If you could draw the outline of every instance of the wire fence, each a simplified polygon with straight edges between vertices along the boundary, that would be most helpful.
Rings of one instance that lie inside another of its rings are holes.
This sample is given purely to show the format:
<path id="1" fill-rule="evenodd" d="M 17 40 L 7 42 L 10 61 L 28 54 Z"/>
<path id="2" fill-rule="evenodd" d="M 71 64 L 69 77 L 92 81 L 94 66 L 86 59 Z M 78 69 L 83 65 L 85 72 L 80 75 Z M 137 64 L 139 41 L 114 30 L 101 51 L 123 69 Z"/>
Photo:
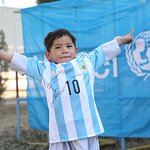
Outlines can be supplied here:
<path id="1" fill-rule="evenodd" d="M 24 50 L 23 43 L 23 35 L 22 28 L 21 17 L 19 9 L 16 8 L 0 7 L 0 17 L 1 15 L 0 24 L 0 45 L 1 43 L 0 49 L 3 49 L 11 53 L 18 52 L 20 53 L 24 53 L 23 48 Z M 6 90 L 3 94 L 2 97 L 5 99 L 12 99 L 16 97 L 16 75 L 15 73 L 11 71 L 10 67 L 8 67 L 8 72 L 5 72 L 4 68 L 2 67 L 5 65 L 1 66 L 0 72 L 0 76 L 4 77 L 2 78 L 7 78 L 7 80 L 5 84 Z M 19 74 L 18 79 L 18 87 L 20 96 L 26 96 L 26 77 L 24 76 L 20 76 Z"/>

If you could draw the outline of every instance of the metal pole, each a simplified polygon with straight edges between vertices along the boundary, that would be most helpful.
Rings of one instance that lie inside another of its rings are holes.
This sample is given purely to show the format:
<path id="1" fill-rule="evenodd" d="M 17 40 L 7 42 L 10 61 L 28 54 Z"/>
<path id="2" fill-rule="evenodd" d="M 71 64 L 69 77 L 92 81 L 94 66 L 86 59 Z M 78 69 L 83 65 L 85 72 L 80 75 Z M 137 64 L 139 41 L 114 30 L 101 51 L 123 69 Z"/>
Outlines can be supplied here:
<path id="1" fill-rule="evenodd" d="M 19 98 L 19 94 L 18 83 L 18 74 L 16 71 L 16 109 L 17 123 L 17 138 L 19 145 L 21 141 L 21 131 L 20 118 L 20 102 L 18 98 Z"/>
<path id="2" fill-rule="evenodd" d="M 16 114 L 17 118 L 16 122 L 17 128 L 17 138 L 19 145 L 21 141 L 21 126 L 20 123 L 21 125 L 20 121 L 21 123 L 20 115 L 20 105 L 19 94 L 18 79 L 18 74 L 16 71 Z M 16 40 L 16 18 L 15 14 L 19 12 L 15 11 L 13 13 L 13 19 L 14 17 L 13 22 L 13 33 L 14 37 L 13 35 L 14 39 L 14 53 L 16 50 L 17 45 Z"/>
<path id="3" fill-rule="evenodd" d="M 21 123 L 20 118 L 20 101 L 17 97 L 16 101 L 17 101 L 16 107 L 17 121 L 17 138 L 19 145 L 21 142 L 21 128 L 20 121 Z"/>
<path id="4" fill-rule="evenodd" d="M 121 137 L 120 141 L 121 139 L 121 150 L 125 150 L 125 138 L 123 137 Z"/>

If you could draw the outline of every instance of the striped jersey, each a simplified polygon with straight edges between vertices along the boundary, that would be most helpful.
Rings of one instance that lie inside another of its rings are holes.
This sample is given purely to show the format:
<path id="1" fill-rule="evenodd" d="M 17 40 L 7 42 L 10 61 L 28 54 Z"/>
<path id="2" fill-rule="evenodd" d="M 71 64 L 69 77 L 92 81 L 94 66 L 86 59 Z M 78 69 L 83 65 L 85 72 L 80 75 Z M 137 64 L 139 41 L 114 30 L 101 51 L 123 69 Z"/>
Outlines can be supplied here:
<path id="1" fill-rule="evenodd" d="M 71 141 L 89 137 L 96 136 L 104 132 L 104 129 L 97 109 L 94 97 L 94 87 L 95 73 L 99 67 L 103 65 L 105 61 L 110 59 L 116 56 L 120 51 L 120 49 L 115 39 L 101 46 L 88 53 L 83 53 L 72 60 L 65 63 L 57 64 L 46 59 L 42 61 L 39 61 L 32 58 L 28 58 L 25 56 L 16 53 L 13 57 L 11 63 L 18 71 L 25 72 L 29 76 L 33 77 L 40 81 L 41 81 L 45 91 L 49 110 L 49 142 L 52 143 Z"/>

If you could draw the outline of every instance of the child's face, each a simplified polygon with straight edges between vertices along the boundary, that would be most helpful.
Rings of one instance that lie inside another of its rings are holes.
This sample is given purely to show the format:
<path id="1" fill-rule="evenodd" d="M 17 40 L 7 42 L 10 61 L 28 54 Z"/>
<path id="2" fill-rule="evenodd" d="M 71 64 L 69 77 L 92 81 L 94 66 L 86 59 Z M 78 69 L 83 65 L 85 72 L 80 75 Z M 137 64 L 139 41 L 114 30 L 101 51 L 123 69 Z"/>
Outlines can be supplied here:
<path id="1" fill-rule="evenodd" d="M 69 36 L 65 35 L 59 38 L 54 40 L 53 44 L 50 50 L 50 52 L 46 51 L 46 55 L 47 59 L 52 61 L 56 63 L 63 63 L 71 60 L 74 59 L 77 53 L 77 49 L 73 43 L 71 38 Z"/>

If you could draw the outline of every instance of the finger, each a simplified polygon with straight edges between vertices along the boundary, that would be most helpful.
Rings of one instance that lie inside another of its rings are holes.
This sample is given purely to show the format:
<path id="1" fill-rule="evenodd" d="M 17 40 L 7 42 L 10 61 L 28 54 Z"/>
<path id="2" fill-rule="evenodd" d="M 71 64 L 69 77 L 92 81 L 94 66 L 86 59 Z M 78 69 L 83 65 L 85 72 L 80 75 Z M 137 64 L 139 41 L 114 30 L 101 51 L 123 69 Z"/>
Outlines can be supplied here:
<path id="1" fill-rule="evenodd" d="M 134 28 L 133 28 L 130 33 L 130 35 L 132 35 L 134 31 Z"/>

